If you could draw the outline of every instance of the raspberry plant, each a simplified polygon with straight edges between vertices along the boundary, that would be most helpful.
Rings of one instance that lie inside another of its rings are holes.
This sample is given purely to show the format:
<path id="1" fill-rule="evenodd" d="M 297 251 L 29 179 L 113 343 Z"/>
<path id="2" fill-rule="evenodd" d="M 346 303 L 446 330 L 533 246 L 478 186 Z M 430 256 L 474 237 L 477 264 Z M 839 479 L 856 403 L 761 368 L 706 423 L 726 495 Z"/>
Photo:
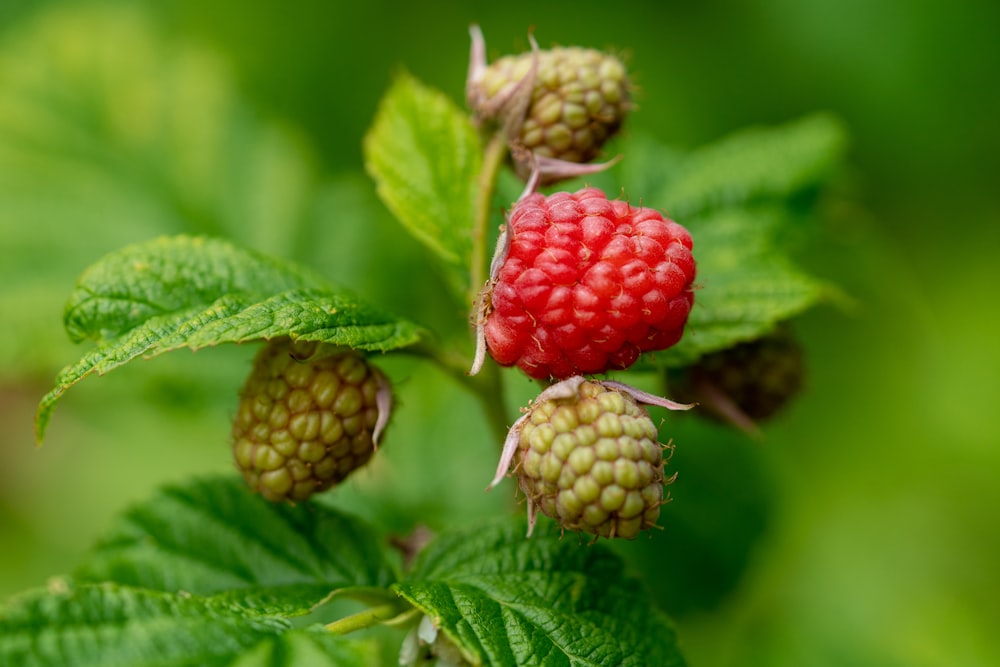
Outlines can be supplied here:
<path id="1" fill-rule="evenodd" d="M 473 29 L 467 109 L 408 73 L 396 75 L 363 142 L 366 168 L 384 205 L 422 248 L 427 273 L 408 280 L 442 278 L 444 308 L 414 309 L 428 319 L 397 317 L 310 267 L 244 246 L 225 234 L 157 236 L 106 254 L 80 276 L 63 314 L 70 338 L 94 346 L 61 372 L 39 406 L 35 428 L 41 442 L 58 399 L 83 378 L 183 348 L 197 350 L 235 342 L 258 354 L 241 393 L 233 386 L 233 432 L 205 435 L 224 457 L 228 438 L 240 476 L 207 477 L 165 487 L 128 511 L 71 575 L 14 597 L 0 607 L 0 664 L 65 665 L 157 664 L 684 665 L 672 624 L 649 591 L 649 578 L 685 573 L 633 573 L 614 543 L 648 533 L 666 512 L 664 485 L 685 474 L 668 462 L 673 449 L 699 446 L 672 437 L 680 409 L 698 419 L 699 407 L 671 401 L 668 383 L 729 350 L 761 342 L 830 292 L 826 284 L 795 267 L 784 239 L 813 214 L 815 195 L 837 168 L 844 140 L 837 121 L 819 114 L 780 127 L 750 129 L 688 153 L 665 148 L 639 133 L 606 144 L 626 123 L 633 93 L 620 60 L 588 49 L 538 49 L 487 65 L 482 35 Z M 391 412 L 407 410 L 407 383 L 379 366 L 403 354 L 444 371 L 481 404 L 500 458 L 491 493 L 510 494 L 511 515 L 401 537 L 336 505 L 337 491 L 371 458 L 382 456 L 381 435 L 396 449 L 422 446 L 394 436 Z M 534 397 L 519 415 L 509 399 L 523 386 L 534 386 Z M 516 477 L 529 518 L 516 517 L 515 488 L 504 476 Z"/>

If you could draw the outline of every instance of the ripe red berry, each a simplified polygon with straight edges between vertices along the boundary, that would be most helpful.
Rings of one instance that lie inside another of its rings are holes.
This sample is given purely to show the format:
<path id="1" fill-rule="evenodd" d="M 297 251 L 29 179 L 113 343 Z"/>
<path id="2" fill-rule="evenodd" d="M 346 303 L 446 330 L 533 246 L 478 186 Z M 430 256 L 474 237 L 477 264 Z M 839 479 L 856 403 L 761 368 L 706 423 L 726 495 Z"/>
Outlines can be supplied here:
<path id="1" fill-rule="evenodd" d="M 694 299 L 692 284 L 695 274 L 691 237 L 685 228 L 652 209 L 631 207 L 626 201 L 609 201 L 601 189 L 587 188 L 574 193 L 560 192 L 547 197 L 537 193 L 525 197 L 515 205 L 508 220 L 509 250 L 495 274 L 484 308 L 484 335 L 489 352 L 500 365 L 517 365 L 534 379 L 561 378 L 630 367 L 642 352 L 666 349 L 680 340 Z"/>

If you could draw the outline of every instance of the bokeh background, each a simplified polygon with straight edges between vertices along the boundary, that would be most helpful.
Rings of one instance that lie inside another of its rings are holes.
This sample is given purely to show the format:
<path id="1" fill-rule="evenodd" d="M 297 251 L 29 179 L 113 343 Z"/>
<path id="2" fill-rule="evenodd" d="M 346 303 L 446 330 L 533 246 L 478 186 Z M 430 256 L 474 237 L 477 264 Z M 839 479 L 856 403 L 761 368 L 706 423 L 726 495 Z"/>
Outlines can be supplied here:
<path id="1" fill-rule="evenodd" d="M 815 308 L 798 322 L 811 365 L 807 392 L 756 441 L 694 420 L 676 422 L 678 482 L 655 539 L 618 547 L 673 617 L 691 665 L 1000 665 L 1000 525 L 1000 298 L 1000 4 L 990 0 L 811 0 L 505 3 L 174 0 L 90 3 L 5 0 L 0 4 L 0 535 L 0 598 L 69 571 L 120 510 L 161 484 L 230 468 L 226 435 L 235 395 L 254 351 L 250 346 L 171 354 L 74 387 L 57 410 L 44 448 L 34 448 L 33 410 L 56 372 L 80 353 L 62 334 L 60 311 L 77 274 L 106 251 L 163 233 L 209 232 L 310 264 L 391 310 L 423 320 L 436 308 L 415 246 L 380 208 L 361 169 L 360 140 L 391 77 L 401 66 L 462 101 L 470 22 L 482 24 L 491 56 L 525 49 L 530 26 L 541 43 L 606 47 L 625 55 L 638 86 L 639 107 L 628 128 L 685 150 L 749 125 L 781 123 L 820 109 L 838 114 L 852 135 L 848 168 L 840 178 L 821 239 L 799 261 L 844 288 L 852 306 Z M 387 360 L 404 403 L 377 466 L 338 491 L 337 502 L 402 532 L 418 520 L 439 528 L 508 509 L 509 497 L 481 493 L 497 454 L 474 405 L 449 379 L 412 361 Z"/>

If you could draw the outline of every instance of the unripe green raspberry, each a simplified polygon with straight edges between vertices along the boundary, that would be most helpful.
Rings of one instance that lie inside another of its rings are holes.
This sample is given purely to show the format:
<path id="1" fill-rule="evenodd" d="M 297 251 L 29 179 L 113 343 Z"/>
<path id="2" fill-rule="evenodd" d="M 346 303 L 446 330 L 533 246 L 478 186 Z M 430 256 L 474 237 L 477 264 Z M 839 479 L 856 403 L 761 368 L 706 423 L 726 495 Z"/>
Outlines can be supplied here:
<path id="1" fill-rule="evenodd" d="M 587 381 L 578 376 L 561 384 L 563 388 L 547 395 L 543 393 L 516 426 L 516 449 L 513 454 L 513 467 L 531 508 L 537 508 L 567 529 L 607 537 L 635 538 L 641 530 L 655 525 L 663 502 L 663 485 L 672 481 L 663 479 L 664 451 L 672 452 L 672 446 L 659 444 L 656 426 L 635 397 L 642 392 L 631 392 L 617 383 Z M 676 410 L 688 407 L 666 402 Z"/>
<path id="2" fill-rule="evenodd" d="M 534 186 L 598 172 L 612 163 L 589 164 L 598 157 L 605 142 L 619 130 L 631 106 L 630 86 L 623 63 L 615 56 L 592 49 L 569 47 L 540 50 L 531 36 L 532 52 L 502 58 L 490 65 L 486 64 L 485 45 L 481 31 L 473 25 L 469 74 L 467 82 L 467 99 L 479 121 L 495 120 L 502 127 L 518 174 Z"/>
<path id="3" fill-rule="evenodd" d="M 536 71 L 530 101 L 518 137 L 520 144 L 538 155 L 574 162 L 589 162 L 597 157 L 602 146 L 621 126 L 630 108 L 629 85 L 624 65 L 614 56 L 592 49 L 569 47 L 538 51 Z M 490 100 L 507 95 L 530 72 L 534 53 L 503 57 L 487 67 L 477 83 L 478 95 L 488 105 Z"/>
<path id="4" fill-rule="evenodd" d="M 386 377 L 357 353 L 321 345 L 280 339 L 268 343 L 259 353 L 242 391 L 232 430 L 234 456 L 237 466 L 252 489 L 271 501 L 301 501 L 340 482 L 370 459 L 391 407 L 391 394 Z"/>

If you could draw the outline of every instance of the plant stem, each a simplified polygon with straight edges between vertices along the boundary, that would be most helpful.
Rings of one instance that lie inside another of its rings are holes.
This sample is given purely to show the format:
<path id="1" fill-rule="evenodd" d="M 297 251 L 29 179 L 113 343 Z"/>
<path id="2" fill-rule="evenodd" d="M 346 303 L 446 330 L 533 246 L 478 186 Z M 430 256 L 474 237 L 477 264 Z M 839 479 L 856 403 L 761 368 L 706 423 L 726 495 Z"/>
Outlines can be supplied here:
<path id="1" fill-rule="evenodd" d="M 482 168 L 478 180 L 478 193 L 476 198 L 472 231 L 472 256 L 470 266 L 470 302 L 475 303 L 487 278 L 486 271 L 488 264 L 487 251 L 488 230 L 493 198 L 496 188 L 496 183 L 500 168 L 507 153 L 507 146 L 505 136 L 502 131 L 497 131 L 489 140 L 484 151 Z"/>
<path id="2" fill-rule="evenodd" d="M 487 142 L 483 155 L 482 168 L 478 177 L 478 192 L 476 198 L 471 230 L 472 250 L 470 265 L 469 303 L 478 309 L 479 294 L 487 281 L 489 225 L 492 209 L 492 204 L 499 172 L 507 153 L 506 138 L 502 130 L 494 133 Z M 502 448 L 508 430 L 508 421 L 501 374 L 496 366 L 488 363 L 475 377 L 468 374 L 472 363 L 466 356 L 445 350 L 430 342 L 424 341 L 406 350 L 411 353 L 428 358 L 474 393 L 482 405 L 498 447 Z M 473 316 L 478 317 L 479 313 L 474 311 Z"/>
<path id="3" fill-rule="evenodd" d="M 500 170 L 507 155 L 507 140 L 501 128 L 491 136 L 484 150 L 482 168 L 478 178 L 478 192 L 476 200 L 472 232 L 472 256 L 470 266 L 470 301 L 479 309 L 479 295 L 488 278 L 487 271 L 490 260 L 488 254 L 489 224 L 496 185 Z M 508 428 L 506 405 L 502 380 L 498 367 L 487 363 L 476 377 L 467 375 L 468 365 L 463 366 L 461 380 L 474 391 L 485 412 L 498 447 L 502 448 Z M 473 317 L 479 317 L 481 313 L 475 312 Z"/>
<path id="4" fill-rule="evenodd" d="M 342 635 L 372 626 L 379 623 L 393 619 L 408 610 L 408 605 L 401 602 L 392 602 L 370 608 L 330 623 L 325 626 L 328 631 L 334 634 Z"/>
<path id="5" fill-rule="evenodd" d="M 502 449 L 507 436 L 509 425 L 502 378 L 498 368 L 495 364 L 487 364 L 476 378 L 467 378 L 476 383 L 477 389 L 476 394 L 488 418 L 493 435 L 498 448 Z"/>
<path id="6" fill-rule="evenodd" d="M 466 356 L 458 353 L 447 351 L 425 340 L 401 351 L 428 359 L 472 392 L 480 402 L 488 419 L 493 436 L 499 448 L 503 447 L 509 425 L 502 379 L 499 368 L 495 364 L 487 363 L 476 377 L 467 374 L 472 362 Z"/>
<path id="7" fill-rule="evenodd" d="M 445 350 L 430 341 L 424 340 L 404 351 L 429 359 L 471 391 L 481 403 L 498 447 L 502 449 L 508 429 L 508 421 L 501 374 L 494 364 L 486 364 L 476 376 L 469 376 L 471 361 L 465 355 Z M 499 172 L 507 153 L 506 137 L 502 131 L 497 131 L 489 139 L 483 153 L 482 168 L 478 177 L 478 190 L 474 207 L 471 231 L 472 245 L 469 280 L 469 303 L 478 310 L 480 293 L 487 281 L 489 225 L 492 209 L 492 204 Z M 477 317 L 481 314 L 474 311 L 473 316 Z"/>

